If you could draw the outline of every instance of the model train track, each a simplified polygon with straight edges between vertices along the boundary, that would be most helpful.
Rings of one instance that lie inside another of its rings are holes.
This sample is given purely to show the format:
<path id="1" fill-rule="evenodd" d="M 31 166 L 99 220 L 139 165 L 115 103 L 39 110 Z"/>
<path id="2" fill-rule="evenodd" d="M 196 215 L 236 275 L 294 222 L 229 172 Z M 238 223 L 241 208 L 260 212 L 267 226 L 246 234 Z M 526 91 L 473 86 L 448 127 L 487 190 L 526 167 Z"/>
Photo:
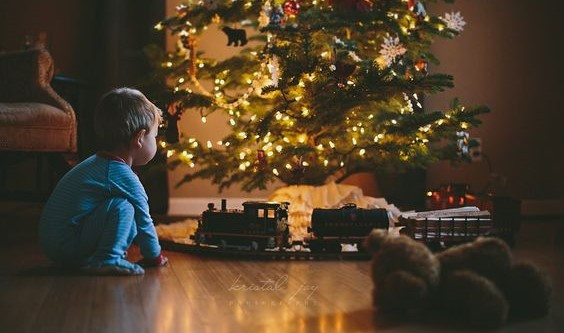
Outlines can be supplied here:
<path id="1" fill-rule="evenodd" d="M 248 250 L 228 249 L 216 247 L 176 242 L 168 240 L 159 240 L 163 249 L 167 250 L 206 256 L 226 258 L 231 258 L 255 260 L 367 260 L 371 258 L 370 254 L 365 252 L 342 252 L 338 253 L 330 252 L 311 252 L 303 250 L 288 250 L 284 251 L 262 250 L 254 251 Z"/>

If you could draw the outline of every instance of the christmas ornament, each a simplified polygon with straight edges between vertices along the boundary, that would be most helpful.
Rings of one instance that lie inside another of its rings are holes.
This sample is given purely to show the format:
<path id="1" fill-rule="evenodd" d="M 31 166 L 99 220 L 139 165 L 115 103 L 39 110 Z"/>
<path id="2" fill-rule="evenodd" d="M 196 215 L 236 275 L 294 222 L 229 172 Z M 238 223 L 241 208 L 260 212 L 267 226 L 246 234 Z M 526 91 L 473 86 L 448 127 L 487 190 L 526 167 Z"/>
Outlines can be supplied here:
<path id="1" fill-rule="evenodd" d="M 243 46 L 247 44 L 246 31 L 243 29 L 234 29 L 226 26 L 222 28 L 222 30 L 227 36 L 228 37 L 228 41 L 227 46 L 231 46 L 233 43 L 233 46 Z"/>
<path id="2" fill-rule="evenodd" d="M 265 151 L 261 149 L 260 149 L 258 150 L 257 151 L 257 158 L 255 162 L 255 171 L 262 171 L 265 169 L 266 165 L 267 164 Z"/>
<path id="3" fill-rule="evenodd" d="M 460 32 L 464 30 L 464 25 L 466 25 L 466 23 L 460 13 L 460 12 L 453 12 L 449 13 L 446 13 L 444 18 L 440 17 L 445 23 L 447 26 L 447 28 L 451 29 L 459 33 Z"/>
<path id="4" fill-rule="evenodd" d="M 408 0 L 408 10 L 415 13 L 418 16 L 422 17 L 426 16 L 426 11 L 423 5 L 420 1 L 412 0 Z"/>
<path id="5" fill-rule="evenodd" d="M 382 62 L 385 67 L 389 67 L 396 59 L 404 54 L 408 50 L 399 42 L 399 38 L 397 37 L 394 38 L 390 36 L 384 38 L 384 43 L 380 46 L 382 47 L 379 52 L 382 58 Z"/>
<path id="6" fill-rule="evenodd" d="M 274 9 L 273 9 L 270 15 L 270 24 L 277 26 L 283 24 L 284 22 L 284 13 L 281 5 L 279 5 Z"/>
<path id="7" fill-rule="evenodd" d="M 457 140 L 457 154 L 460 156 L 468 156 L 469 154 L 469 133 L 465 131 L 458 131 L 456 132 Z"/>
<path id="8" fill-rule="evenodd" d="M 259 25 L 258 23 L 259 28 L 262 28 L 267 26 L 270 22 L 270 16 L 268 15 L 263 11 L 261 11 L 259 15 L 258 21 Z"/>
<path id="9" fill-rule="evenodd" d="M 183 111 L 183 106 L 181 102 L 177 104 L 171 104 L 167 107 L 167 111 L 164 115 L 166 119 L 167 126 L 165 130 L 165 139 L 167 143 L 173 144 L 179 142 L 179 137 L 178 122 Z"/>
<path id="10" fill-rule="evenodd" d="M 420 59 L 415 62 L 414 66 L 416 70 L 424 74 L 425 75 L 427 75 L 427 70 L 428 64 L 425 60 L 421 59 Z"/>
<path id="11" fill-rule="evenodd" d="M 274 56 L 269 61 L 267 65 L 267 67 L 271 75 L 272 83 L 273 86 L 278 86 L 279 78 L 279 62 L 278 57 Z"/>
<path id="12" fill-rule="evenodd" d="M 284 3 L 284 13 L 288 15 L 294 16 L 298 14 L 300 6 L 297 0 L 289 0 Z"/>

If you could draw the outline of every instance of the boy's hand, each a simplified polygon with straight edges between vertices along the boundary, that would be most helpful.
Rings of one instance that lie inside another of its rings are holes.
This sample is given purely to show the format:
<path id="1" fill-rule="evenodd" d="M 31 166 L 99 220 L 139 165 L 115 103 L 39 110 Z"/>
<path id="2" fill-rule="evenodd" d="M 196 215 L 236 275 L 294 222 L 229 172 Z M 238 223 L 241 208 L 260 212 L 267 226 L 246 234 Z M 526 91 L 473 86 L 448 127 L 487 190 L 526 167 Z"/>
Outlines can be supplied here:
<path id="1" fill-rule="evenodd" d="M 162 253 L 157 256 L 158 257 L 152 258 L 144 258 L 136 263 L 140 265 L 143 267 L 154 267 L 163 266 L 167 264 L 168 262 L 168 258 L 162 255 Z"/>

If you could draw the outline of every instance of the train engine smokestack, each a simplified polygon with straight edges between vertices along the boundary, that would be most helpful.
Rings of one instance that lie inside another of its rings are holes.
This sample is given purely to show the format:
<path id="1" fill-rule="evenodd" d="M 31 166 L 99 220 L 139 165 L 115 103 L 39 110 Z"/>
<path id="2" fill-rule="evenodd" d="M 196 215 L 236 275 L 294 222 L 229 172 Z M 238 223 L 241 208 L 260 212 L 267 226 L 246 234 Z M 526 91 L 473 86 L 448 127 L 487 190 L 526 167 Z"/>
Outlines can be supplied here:
<path id="1" fill-rule="evenodd" d="M 226 211 L 227 209 L 226 199 L 221 199 L 221 211 Z"/>

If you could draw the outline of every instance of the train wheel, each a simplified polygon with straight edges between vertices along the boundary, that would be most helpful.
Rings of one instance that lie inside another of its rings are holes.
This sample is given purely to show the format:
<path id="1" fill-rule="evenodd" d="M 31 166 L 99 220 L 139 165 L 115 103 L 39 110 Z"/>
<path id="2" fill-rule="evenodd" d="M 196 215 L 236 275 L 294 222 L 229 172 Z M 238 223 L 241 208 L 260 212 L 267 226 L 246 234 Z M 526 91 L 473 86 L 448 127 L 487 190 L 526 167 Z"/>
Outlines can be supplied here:
<path id="1" fill-rule="evenodd" d="M 259 246 L 258 242 L 254 241 L 252 241 L 251 244 L 251 250 L 256 251 L 258 251 L 259 247 Z"/>
<path id="2" fill-rule="evenodd" d="M 219 247 L 225 249 L 227 246 L 227 242 L 223 239 L 222 238 L 219 242 Z"/>
<path id="3" fill-rule="evenodd" d="M 265 246 L 267 247 L 265 248 L 274 248 L 276 245 L 275 239 L 273 237 L 269 237 L 269 238 Z"/>

